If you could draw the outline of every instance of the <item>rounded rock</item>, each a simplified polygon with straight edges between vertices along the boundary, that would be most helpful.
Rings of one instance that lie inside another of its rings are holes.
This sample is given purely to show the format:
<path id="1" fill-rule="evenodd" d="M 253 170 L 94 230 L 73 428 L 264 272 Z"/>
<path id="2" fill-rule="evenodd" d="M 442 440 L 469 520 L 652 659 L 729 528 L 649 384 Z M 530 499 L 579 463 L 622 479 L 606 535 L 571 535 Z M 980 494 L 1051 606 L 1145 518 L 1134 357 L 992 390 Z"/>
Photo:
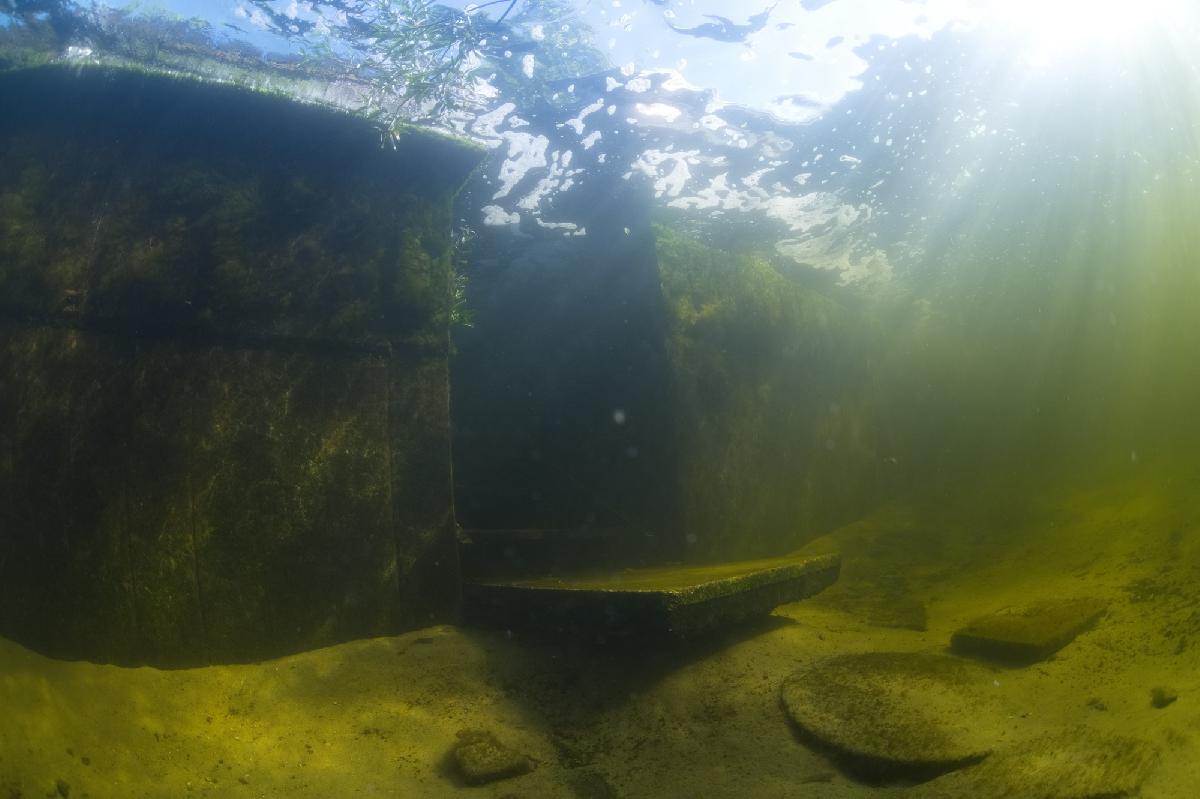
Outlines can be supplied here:
<path id="1" fill-rule="evenodd" d="M 804 737 L 836 754 L 847 768 L 880 776 L 933 776 L 983 759 L 992 749 L 1004 717 L 994 696 L 996 682 L 991 669 L 942 654 L 874 652 L 836 656 L 810 664 L 789 676 L 782 685 L 782 703 Z"/>

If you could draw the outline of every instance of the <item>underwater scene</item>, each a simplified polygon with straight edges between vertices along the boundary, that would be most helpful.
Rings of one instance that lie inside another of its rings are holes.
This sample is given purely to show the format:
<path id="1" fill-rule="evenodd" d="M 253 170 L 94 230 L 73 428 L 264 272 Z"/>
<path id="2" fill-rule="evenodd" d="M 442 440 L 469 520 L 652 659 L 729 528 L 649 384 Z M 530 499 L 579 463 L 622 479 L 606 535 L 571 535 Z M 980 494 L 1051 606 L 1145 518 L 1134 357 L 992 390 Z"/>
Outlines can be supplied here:
<path id="1" fill-rule="evenodd" d="M 1188 799 L 1200 795 L 1200 4 L 1176 0 L 0 0 L 0 799 L 447 798 L 514 799 Z"/>

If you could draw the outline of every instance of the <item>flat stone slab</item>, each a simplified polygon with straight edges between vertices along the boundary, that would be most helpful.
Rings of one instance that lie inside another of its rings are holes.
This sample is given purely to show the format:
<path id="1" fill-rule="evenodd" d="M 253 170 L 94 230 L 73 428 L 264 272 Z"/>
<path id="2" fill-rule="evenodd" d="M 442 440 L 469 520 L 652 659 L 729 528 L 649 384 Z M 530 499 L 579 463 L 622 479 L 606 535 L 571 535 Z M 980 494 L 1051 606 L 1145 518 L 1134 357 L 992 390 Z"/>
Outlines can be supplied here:
<path id="1" fill-rule="evenodd" d="M 645 634 L 666 634 L 686 638 L 768 614 L 774 607 L 808 597 L 836 582 L 840 567 L 840 554 L 822 553 L 714 565 L 627 569 L 619 571 L 550 578 L 476 582 L 465 587 L 465 614 L 471 622 L 508 629 L 523 628 L 550 634 L 580 635 L 586 638 L 633 637 Z"/>
<path id="2" fill-rule="evenodd" d="M 1028 605 L 1006 608 L 991 614 L 975 619 L 954 633 L 951 640 L 952 649 L 957 652 L 1011 664 L 1027 664 L 1046 659 L 1072 641 L 1082 632 L 1090 628 L 1106 611 L 1106 602 L 1093 598 L 1069 598 L 1043 601 Z"/>
<path id="3" fill-rule="evenodd" d="M 787 678 L 780 689 L 783 706 L 805 740 L 831 751 L 849 771 L 880 778 L 903 777 L 925 778 L 982 760 L 992 749 L 1002 730 L 1004 715 L 995 696 L 994 673 L 984 666 L 943 654 L 872 652 L 834 656 L 804 667 Z"/>

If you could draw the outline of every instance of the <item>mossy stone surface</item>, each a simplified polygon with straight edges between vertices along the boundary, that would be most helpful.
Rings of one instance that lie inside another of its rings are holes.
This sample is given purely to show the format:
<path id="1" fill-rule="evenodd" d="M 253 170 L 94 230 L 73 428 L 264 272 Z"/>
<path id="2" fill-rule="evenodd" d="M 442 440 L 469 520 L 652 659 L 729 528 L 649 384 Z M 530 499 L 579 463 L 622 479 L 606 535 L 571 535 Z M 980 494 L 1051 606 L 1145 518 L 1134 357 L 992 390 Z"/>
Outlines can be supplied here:
<path id="1" fill-rule="evenodd" d="M 8 110 L 0 124 L 0 310 L 12 315 L 69 320 L 112 328 L 264 339 L 295 339 L 383 349 L 398 339 L 437 345 L 448 285 L 450 196 L 480 156 L 442 140 L 416 136 L 401 139 L 397 150 L 380 147 L 380 134 L 365 121 L 233 88 L 96 67 L 78 73 L 50 67 L 0 75 L 0 102 Z"/>
<path id="2" fill-rule="evenodd" d="M 923 653 L 872 652 L 857 654 L 839 655 L 805 666 L 784 680 L 780 695 L 787 714 L 806 738 L 831 751 L 850 770 L 873 777 L 927 777 L 984 759 L 996 745 L 1002 713 L 990 692 L 993 688 L 993 675 L 984 667 L 949 656 Z"/>
<path id="3" fill-rule="evenodd" d="M 881 351 L 872 320 L 788 279 L 759 257 L 722 252 L 661 225 L 656 230 L 656 248 L 667 320 L 667 355 L 675 436 L 673 457 L 683 556 L 694 561 L 759 557 L 793 549 L 859 513 L 880 495 L 881 452 L 886 450 L 886 413 L 872 368 L 872 355 Z"/>
<path id="4" fill-rule="evenodd" d="M 469 620 L 502 628 L 532 630 L 549 637 L 566 637 L 634 639 L 667 636 L 688 638 L 727 628 L 767 614 L 777 606 L 812 596 L 836 581 L 841 559 L 837 553 L 797 554 L 776 558 L 701 566 L 644 567 L 543 578 L 507 580 L 483 580 L 467 584 L 465 611 Z"/>
<path id="5" fill-rule="evenodd" d="M 0 365 L 23 378 L 19 392 L 0 392 L 15 423 L 6 429 L 1 478 L 6 489 L 5 627 L 9 635 L 55 653 L 124 662 L 141 658 L 160 663 L 247 659 L 420 623 L 454 596 L 404 587 L 428 566 L 453 585 L 454 560 L 437 555 L 442 565 L 432 566 L 430 540 L 449 535 L 450 506 L 444 491 L 440 511 L 392 502 L 420 477 L 391 474 L 392 451 L 409 445 L 389 433 L 389 363 L 383 356 L 293 353 L 206 347 L 69 330 L 6 326 Z M 425 414 L 425 439 L 447 432 L 447 419 Z"/>
<path id="6" fill-rule="evenodd" d="M 249 654 L 267 654 L 362 635 L 390 627 L 390 600 L 396 589 L 396 542 L 391 533 L 386 361 L 378 356 L 321 355 L 217 349 L 198 354 L 192 381 L 195 400 L 193 439 L 188 448 L 193 470 L 191 502 L 199 588 L 204 600 L 207 656 L 220 661 L 243 659 Z M 246 629 L 246 616 L 256 619 L 254 629 Z"/>
<path id="7" fill-rule="evenodd" d="M 1001 662 L 1016 664 L 1027 664 L 1046 659 L 1075 639 L 1078 635 L 1092 626 L 1106 611 L 1107 603 L 1094 598 L 1068 598 L 1045 600 L 1027 605 L 1007 608 L 975 619 L 954 633 L 950 642 L 955 651 Z"/>
<path id="8" fill-rule="evenodd" d="M 458 597 L 449 454 L 448 324 L 452 277 L 450 197 L 479 155 L 456 153 L 448 142 L 421 138 L 383 150 L 377 133 L 364 121 L 232 88 L 116 70 L 47 68 L 1 75 L 0 170 L 0 414 L 0 493 L 0 633 L 56 656 L 163 665 L 248 660 L 427 624 L 452 617 Z"/>

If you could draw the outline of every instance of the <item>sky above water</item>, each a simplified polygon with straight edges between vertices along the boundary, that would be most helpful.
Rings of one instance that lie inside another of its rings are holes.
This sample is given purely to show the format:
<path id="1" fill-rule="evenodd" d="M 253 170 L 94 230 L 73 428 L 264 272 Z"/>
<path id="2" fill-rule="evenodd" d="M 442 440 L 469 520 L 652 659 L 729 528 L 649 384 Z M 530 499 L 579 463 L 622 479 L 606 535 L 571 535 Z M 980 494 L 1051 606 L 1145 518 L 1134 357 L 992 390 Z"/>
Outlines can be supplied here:
<path id="1" fill-rule="evenodd" d="M 479 70 L 482 105 L 452 122 L 456 130 L 492 147 L 493 159 L 475 224 L 508 227 L 524 235 L 587 236 L 586 225 L 567 211 L 564 195 L 587 190 L 602 174 L 637 182 L 666 209 L 720 221 L 736 217 L 760 223 L 776 254 L 833 276 L 844 285 L 880 284 L 927 255 L 929 239 L 950 207 L 974 206 L 998 185 L 1053 191 L 1060 165 L 1083 159 L 1147 159 L 1138 124 L 1154 125 L 1172 98 L 1195 87 L 1200 9 L 1186 0 L 757 0 L 579 0 L 544 15 L 511 13 L 526 44 L 502 55 L 531 82 L 539 79 L 555 32 L 585 32 L 610 69 L 554 82 L 551 100 L 531 108 L 501 88 L 486 64 Z M 261 10 L 241 0 L 165 0 L 136 7 L 204 19 L 224 34 L 269 51 L 287 50 L 288 41 L 272 32 Z M 280 0 L 271 6 L 287 18 L 337 25 L 340 11 L 317 2 Z M 1187 129 L 1168 167 L 1186 176 L 1198 170 Z M 1086 130 L 1111 127 L 1118 148 L 1099 147 Z M 1190 115 L 1164 121 L 1177 128 L 1190 128 Z M 478 12 L 498 17 L 507 7 L 501 3 Z"/>

